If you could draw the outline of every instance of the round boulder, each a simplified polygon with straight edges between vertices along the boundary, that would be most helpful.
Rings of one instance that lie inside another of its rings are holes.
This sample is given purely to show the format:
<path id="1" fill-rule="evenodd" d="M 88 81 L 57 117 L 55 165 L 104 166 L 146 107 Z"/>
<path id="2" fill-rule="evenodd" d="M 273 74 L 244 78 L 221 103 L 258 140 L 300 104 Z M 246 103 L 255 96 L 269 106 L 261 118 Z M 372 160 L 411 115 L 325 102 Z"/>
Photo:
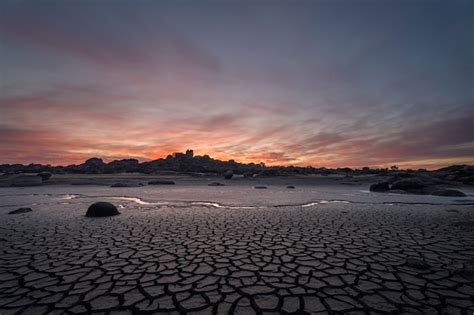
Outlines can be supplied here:
<path id="1" fill-rule="evenodd" d="M 42 181 L 46 181 L 51 178 L 52 174 L 48 172 L 41 172 L 36 175 L 40 177 L 41 177 Z"/>
<path id="2" fill-rule="evenodd" d="M 376 183 L 371 185 L 370 184 L 369 191 L 374 192 L 386 192 L 390 190 L 389 183 L 387 182 L 379 182 L 381 183 Z"/>
<path id="3" fill-rule="evenodd" d="M 88 217 L 99 217 L 114 216 L 120 214 L 117 208 L 112 204 L 108 202 L 96 202 L 89 207 L 86 213 L 87 218 Z"/>
<path id="4" fill-rule="evenodd" d="M 224 172 L 224 179 L 229 180 L 233 177 L 234 173 L 232 170 L 228 170 Z"/>
<path id="5" fill-rule="evenodd" d="M 440 189 L 433 192 L 432 195 L 437 196 L 456 197 L 465 197 L 466 195 L 462 192 L 457 190 L 451 189 Z"/>

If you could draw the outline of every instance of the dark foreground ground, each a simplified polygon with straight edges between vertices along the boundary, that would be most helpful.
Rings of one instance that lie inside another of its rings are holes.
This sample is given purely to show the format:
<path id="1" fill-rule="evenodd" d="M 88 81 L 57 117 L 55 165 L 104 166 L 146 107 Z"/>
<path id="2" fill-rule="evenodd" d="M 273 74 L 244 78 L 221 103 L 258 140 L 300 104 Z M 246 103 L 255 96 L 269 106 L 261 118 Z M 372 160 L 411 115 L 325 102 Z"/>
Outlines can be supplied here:
<path id="1" fill-rule="evenodd" d="M 12 199 L 4 196 L 0 216 L 0 314 L 80 314 L 84 313 L 119 314 L 165 313 L 222 314 L 286 313 L 331 314 L 405 313 L 416 314 L 474 314 L 474 216 L 472 204 L 387 203 L 381 204 L 328 201 L 302 205 L 273 205 L 246 208 L 177 203 L 145 205 L 125 199 L 120 205 L 121 216 L 107 218 L 86 218 L 83 211 L 92 201 L 68 196 L 46 206 L 38 202 L 33 212 L 17 215 L 7 215 Z M 18 203 L 30 201 L 16 191 Z M 270 187 L 260 194 L 272 193 Z"/>

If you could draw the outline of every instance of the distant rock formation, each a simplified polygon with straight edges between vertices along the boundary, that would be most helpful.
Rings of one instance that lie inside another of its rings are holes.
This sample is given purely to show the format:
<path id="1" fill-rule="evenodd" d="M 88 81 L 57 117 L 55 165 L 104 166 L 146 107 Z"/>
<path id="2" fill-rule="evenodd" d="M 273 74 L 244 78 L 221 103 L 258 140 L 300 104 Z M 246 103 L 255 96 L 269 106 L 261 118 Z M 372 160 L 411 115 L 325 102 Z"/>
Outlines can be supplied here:
<path id="1" fill-rule="evenodd" d="M 262 163 L 240 163 L 233 160 L 223 161 L 211 158 L 209 155 L 195 156 L 193 150 L 186 150 L 185 153 L 175 153 L 166 157 L 141 163 L 135 159 L 116 160 L 106 163 L 101 159 L 96 157 L 89 159 L 80 165 L 56 166 L 36 164 L 23 165 L 19 164 L 6 164 L 0 165 L 0 172 L 9 175 L 28 173 L 45 174 L 45 172 L 52 174 L 77 173 L 82 174 L 105 174 L 135 172 L 150 174 L 155 174 L 165 172 L 176 172 L 196 175 L 209 173 L 216 174 L 223 174 L 227 171 L 232 171 L 233 175 L 242 175 L 246 178 L 273 176 L 304 175 L 340 175 L 348 178 L 352 176 L 365 175 L 387 176 L 389 184 L 393 185 L 397 181 L 409 178 L 417 177 L 430 186 L 441 183 L 474 185 L 474 166 L 464 165 L 455 165 L 432 171 L 422 169 L 416 170 L 401 170 L 395 167 L 389 168 L 374 168 L 364 167 L 360 169 L 344 168 L 331 169 L 322 167 L 273 166 L 269 167 Z M 0 180 L 0 186 L 10 186 L 3 176 Z M 402 182 L 395 185 L 407 185 L 407 182 Z M 411 190 L 420 189 L 411 187 Z M 40 175 L 44 181 L 45 176 Z"/>

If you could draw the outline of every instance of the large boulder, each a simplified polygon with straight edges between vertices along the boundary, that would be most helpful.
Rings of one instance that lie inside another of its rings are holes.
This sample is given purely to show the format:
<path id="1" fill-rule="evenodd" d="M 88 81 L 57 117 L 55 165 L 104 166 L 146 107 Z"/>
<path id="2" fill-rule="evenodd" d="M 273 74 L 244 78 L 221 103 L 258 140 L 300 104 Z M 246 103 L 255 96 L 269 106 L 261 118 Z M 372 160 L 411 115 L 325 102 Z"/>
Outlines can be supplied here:
<path id="1" fill-rule="evenodd" d="M 370 185 L 369 190 L 369 191 L 374 192 L 386 192 L 390 190 L 390 187 L 388 182 L 379 182 L 381 183 L 377 183 Z"/>
<path id="2" fill-rule="evenodd" d="M 27 207 L 21 207 L 23 208 L 19 208 L 15 210 L 8 212 L 8 214 L 20 214 L 30 212 L 32 211 L 32 209 Z"/>
<path id="3" fill-rule="evenodd" d="M 96 202 L 89 207 L 86 213 L 87 218 L 88 217 L 101 217 L 114 216 L 120 214 L 117 208 L 112 204 L 108 202 Z"/>
<path id="4" fill-rule="evenodd" d="M 21 176 L 13 177 L 11 185 L 17 187 L 37 186 L 42 185 L 42 178 L 38 176 L 28 175 L 19 175 Z"/>
<path id="5" fill-rule="evenodd" d="M 228 170 L 224 172 L 224 179 L 229 180 L 233 177 L 234 173 L 232 170 Z"/>
<path id="6" fill-rule="evenodd" d="M 406 178 L 408 179 L 403 179 L 396 181 L 392 184 L 391 189 L 396 190 L 403 190 L 408 192 L 421 193 L 422 193 L 424 189 L 428 187 L 427 183 L 417 178 Z"/>
<path id="7" fill-rule="evenodd" d="M 465 197 L 466 195 L 462 192 L 457 190 L 451 189 L 440 189 L 433 192 L 432 195 L 437 196 L 456 197 Z"/>

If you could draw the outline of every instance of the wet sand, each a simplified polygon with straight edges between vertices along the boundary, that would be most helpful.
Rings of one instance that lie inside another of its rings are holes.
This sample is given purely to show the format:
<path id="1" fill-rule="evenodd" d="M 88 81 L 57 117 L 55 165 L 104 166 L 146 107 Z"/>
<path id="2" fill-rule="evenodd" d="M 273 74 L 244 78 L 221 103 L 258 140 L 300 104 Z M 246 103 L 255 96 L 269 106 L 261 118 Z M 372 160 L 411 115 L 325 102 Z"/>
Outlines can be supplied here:
<path id="1" fill-rule="evenodd" d="M 177 182 L 176 186 L 149 186 L 129 188 L 110 188 L 106 186 L 49 185 L 37 187 L 0 189 L 0 314 L 88 313 L 92 312 L 117 314 L 162 313 L 243 314 L 264 313 L 359 314 L 391 312 L 395 313 L 472 314 L 474 306 L 474 199 L 472 190 L 466 188 L 467 198 L 456 198 L 368 193 L 366 183 L 347 185 L 308 182 L 287 178 L 256 181 L 221 181 L 227 186 L 210 188 L 207 183 L 216 179 L 193 179 Z M 106 218 L 86 218 L 84 214 L 89 204 L 99 200 L 111 201 L 118 206 L 122 215 Z M 21 206 L 30 206 L 34 212 L 15 215 L 6 213 Z M 286 189 L 286 184 L 296 184 L 296 189 Z M 256 185 L 266 185 L 267 189 L 252 189 Z"/>

